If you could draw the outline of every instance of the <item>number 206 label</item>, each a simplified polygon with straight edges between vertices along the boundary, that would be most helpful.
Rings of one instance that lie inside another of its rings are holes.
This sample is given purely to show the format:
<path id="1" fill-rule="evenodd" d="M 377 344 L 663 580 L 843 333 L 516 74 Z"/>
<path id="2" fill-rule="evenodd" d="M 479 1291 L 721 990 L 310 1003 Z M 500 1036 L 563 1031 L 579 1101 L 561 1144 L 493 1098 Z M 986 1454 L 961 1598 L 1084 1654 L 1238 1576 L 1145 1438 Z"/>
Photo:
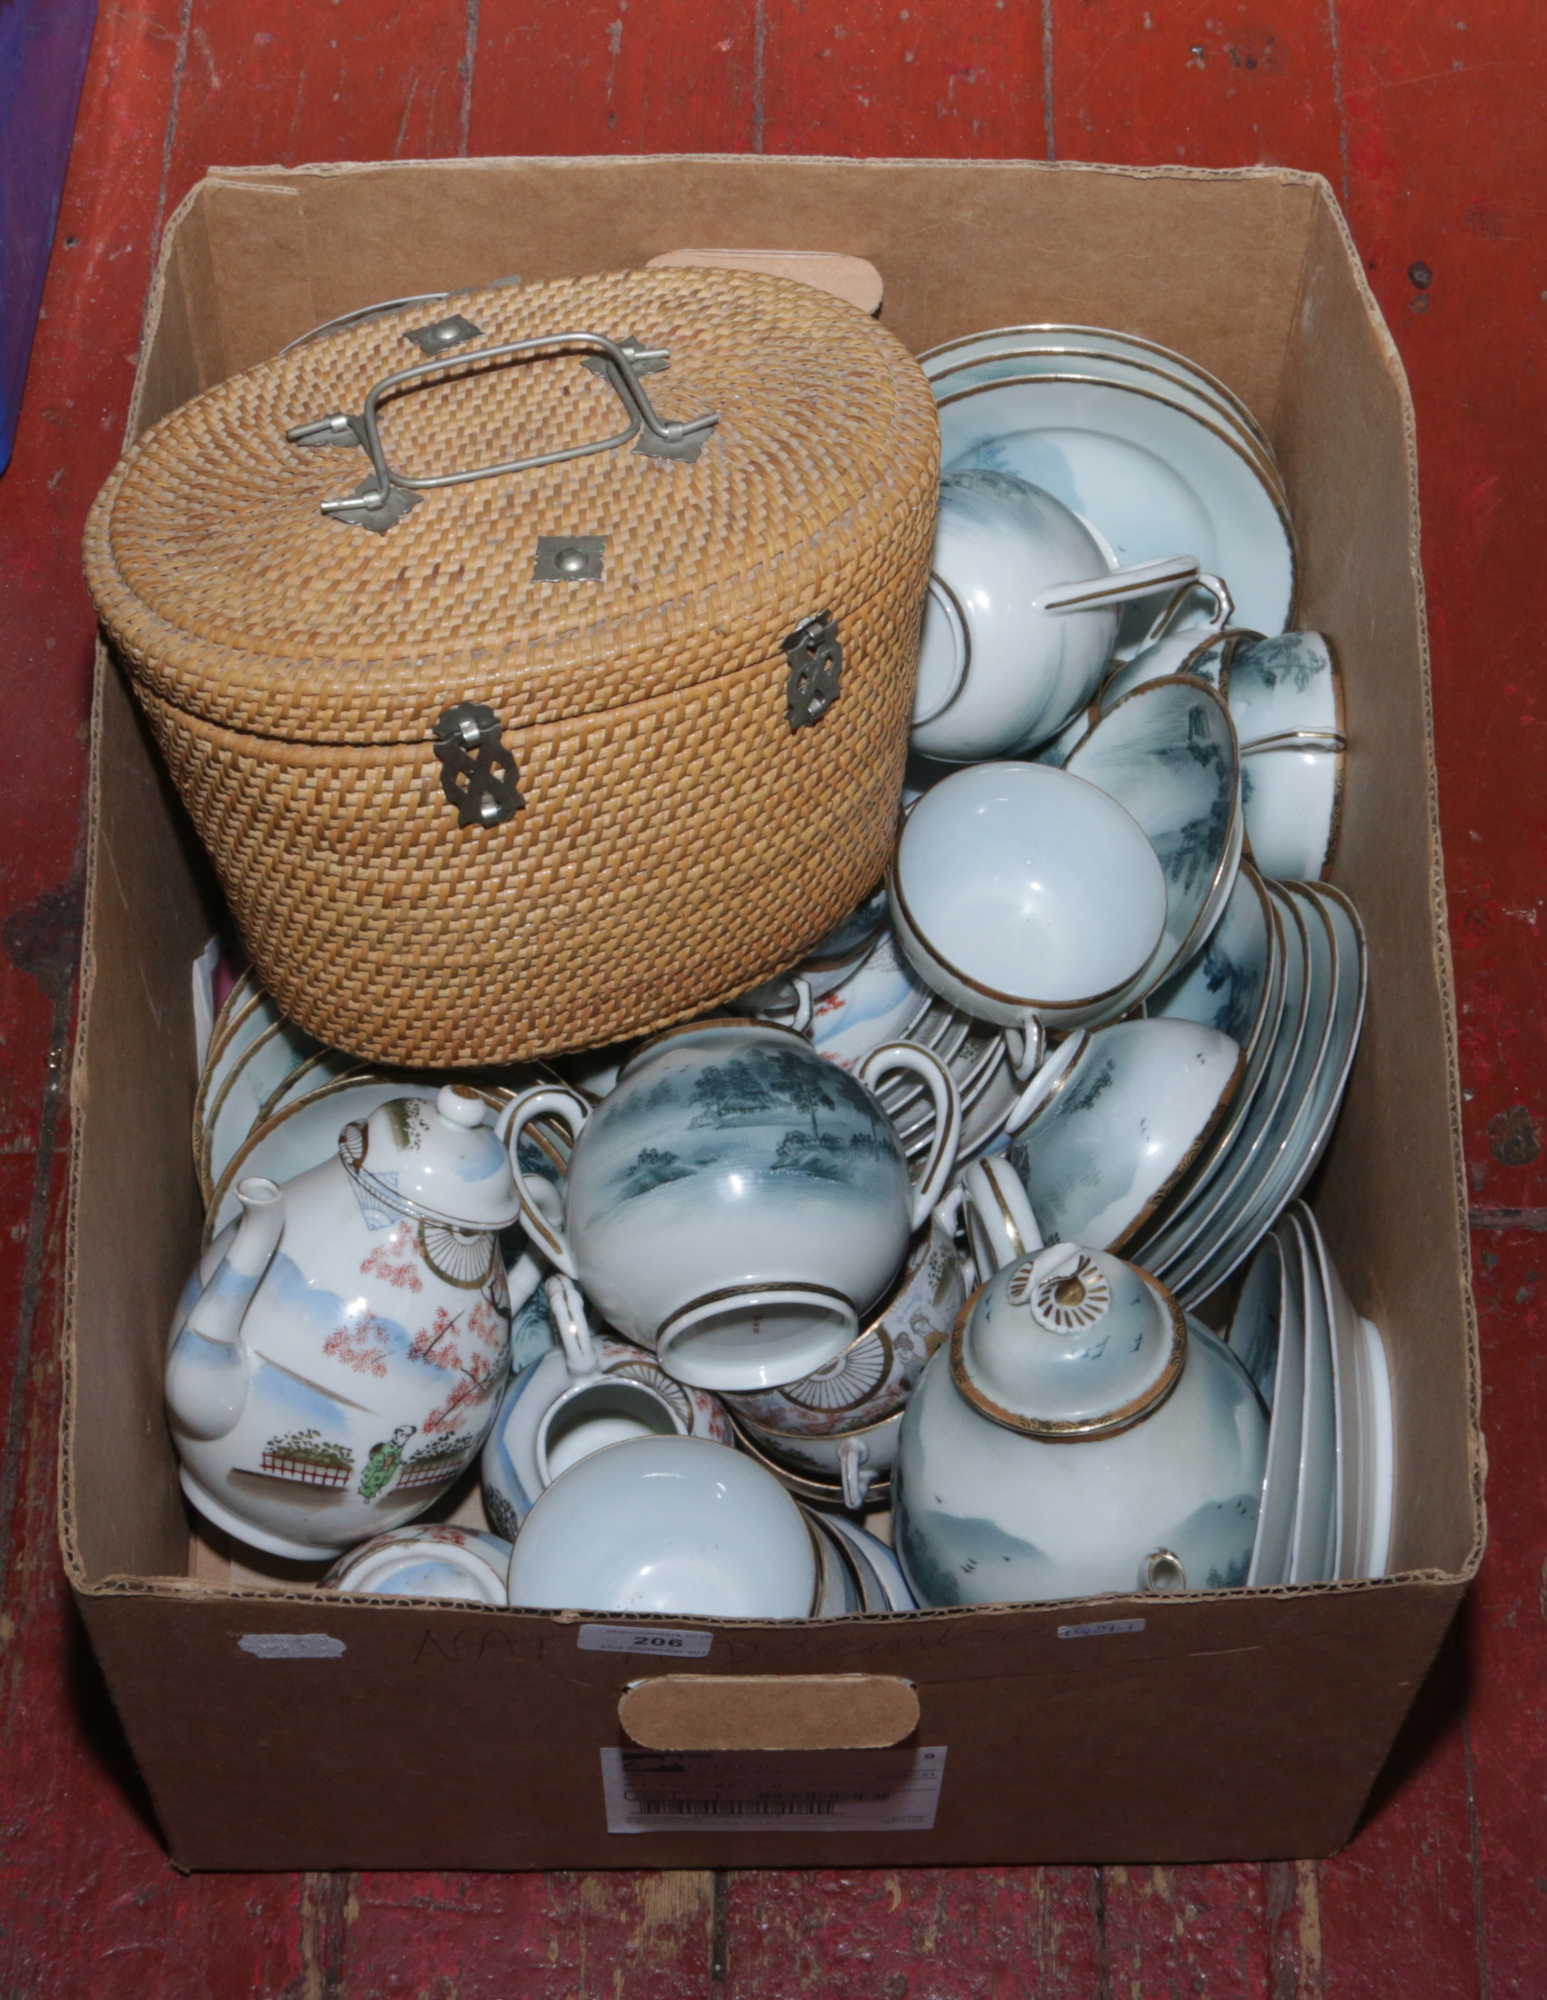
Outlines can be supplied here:
<path id="1" fill-rule="evenodd" d="M 579 1627 L 578 1648 L 587 1651 L 652 1655 L 656 1657 L 694 1659 L 705 1657 L 710 1651 L 714 1636 L 712 1632 L 595 1624 L 584 1624 Z"/>

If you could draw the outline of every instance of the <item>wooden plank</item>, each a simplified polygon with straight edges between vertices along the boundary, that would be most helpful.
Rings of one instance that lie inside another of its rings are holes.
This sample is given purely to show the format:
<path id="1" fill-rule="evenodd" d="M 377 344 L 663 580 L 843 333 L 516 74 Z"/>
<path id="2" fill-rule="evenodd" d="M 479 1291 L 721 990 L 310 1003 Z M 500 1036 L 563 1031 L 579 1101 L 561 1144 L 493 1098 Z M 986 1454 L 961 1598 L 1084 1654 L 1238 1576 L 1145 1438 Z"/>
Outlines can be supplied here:
<path id="1" fill-rule="evenodd" d="M 814 2000 L 902 2000 L 913 1993 L 940 2000 L 1077 2000 L 1124 1989 L 1105 1983 L 1098 1926 L 1100 1871 L 1082 1868 L 905 1869 L 901 1870 L 737 1871 L 728 1876 L 723 2000 L 790 2000 L 809 1995 Z"/>
<path id="2" fill-rule="evenodd" d="M 1547 817 L 1538 765 L 1545 704 L 1537 658 L 1547 587 L 1536 551 L 1543 490 L 1540 449 L 1542 279 L 1539 256 L 1547 134 L 1520 110 L 1547 86 L 1547 34 L 1536 11 L 1509 0 L 1485 9 L 1442 6 L 1438 0 L 1393 0 L 1372 16 L 1350 8 L 1342 22 L 1343 89 L 1348 119 L 1352 217 L 1373 285 L 1403 353 L 1417 404 L 1437 727 L 1454 945 L 1460 974 L 1469 1161 L 1475 1201 L 1491 1208 L 1543 1208 L 1547 1191 L 1547 1042 L 1540 1003 L 1543 892 L 1540 872 Z M 1497 362 L 1477 367 L 1465 355 L 1482 313 Z"/>
<path id="3" fill-rule="evenodd" d="M 1266 1873 L 1260 1866 L 1240 1864 L 1215 1867 L 1109 1867 L 1103 1870 L 1102 1936 L 1106 1977 L 1112 1993 L 1191 1993 L 1215 1990 L 1248 2000 L 1277 1996 L 1273 1979 Z"/>
<path id="4" fill-rule="evenodd" d="M 377 2000 L 387 1996 L 456 1995 L 459 2000 L 708 2000 L 714 1879 L 705 1871 L 604 1874 L 385 1874 L 348 1877 L 331 1956 L 339 1993 Z M 511 1773 L 512 1790 L 519 1796 L 520 1773 Z"/>
<path id="5" fill-rule="evenodd" d="M 1217 167 L 1266 163 L 1316 169 L 1338 180 L 1342 155 L 1335 80 L 1332 12 L 1324 8 L 1262 7 L 1251 0 L 1191 0 L 1164 6 L 1129 0 L 1049 0 L 1051 29 L 1049 72 L 1051 142 L 1059 158 Z"/>
<path id="6" fill-rule="evenodd" d="M 445 157 L 465 152 L 478 8 L 456 0 L 329 0 L 329 4 L 277 8 L 230 0 L 191 0 L 168 158 L 168 211 L 212 165 L 295 164 L 311 161 Z"/>
<path id="7" fill-rule="evenodd" d="M 477 78 L 472 96 L 470 150 L 474 155 L 745 151 L 754 146 L 760 15 L 753 0 L 635 0 L 631 9 L 626 0 L 479 0 Z"/>
<path id="8" fill-rule="evenodd" d="M 858 0 L 764 0 L 757 87 L 755 151 L 849 155 L 967 157 L 1043 157 L 1046 146 L 1042 77 L 1042 18 L 1032 5 L 1008 6 L 1001 0 Z"/>

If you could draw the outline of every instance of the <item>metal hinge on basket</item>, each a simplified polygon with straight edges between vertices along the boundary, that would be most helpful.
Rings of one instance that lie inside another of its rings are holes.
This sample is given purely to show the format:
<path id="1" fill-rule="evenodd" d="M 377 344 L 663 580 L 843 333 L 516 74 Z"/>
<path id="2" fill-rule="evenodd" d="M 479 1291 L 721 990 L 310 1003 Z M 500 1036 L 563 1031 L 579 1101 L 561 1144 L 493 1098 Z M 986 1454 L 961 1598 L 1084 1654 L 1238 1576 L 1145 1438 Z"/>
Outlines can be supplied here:
<path id="1" fill-rule="evenodd" d="M 519 774 L 515 761 L 501 741 L 503 725 L 491 709 L 482 704 L 460 703 L 443 712 L 435 725 L 433 751 L 441 766 L 441 786 L 446 797 L 459 811 L 459 825 L 491 827 L 509 821 L 527 803 L 517 789 Z"/>
<path id="2" fill-rule="evenodd" d="M 787 686 L 787 718 L 792 731 L 819 722 L 839 696 L 843 654 L 836 621 L 828 611 L 805 620 L 780 644 L 790 664 Z"/>
<path id="3" fill-rule="evenodd" d="M 385 533 L 415 505 L 424 492 L 571 461 L 633 443 L 636 453 L 692 462 L 720 419 L 714 412 L 683 421 L 662 419 L 645 390 L 639 376 L 670 365 L 669 350 L 646 348 L 631 337 L 620 343 L 590 331 L 572 331 L 447 354 L 383 378 L 370 389 L 359 417 L 342 412 L 291 427 L 284 433 L 289 443 L 306 446 L 361 443 L 370 457 L 373 473 L 346 496 L 321 501 L 320 512 L 340 522 Z M 552 358 L 579 350 L 601 365 L 598 370 L 623 405 L 628 421 L 622 430 L 589 443 L 466 470 L 416 477 L 388 465 L 378 423 L 379 403 L 391 393 L 422 386 L 433 376 L 450 389 L 490 363 Z M 431 337 L 446 329 L 458 342 L 457 324 L 472 325 L 456 316 L 419 332 Z"/>

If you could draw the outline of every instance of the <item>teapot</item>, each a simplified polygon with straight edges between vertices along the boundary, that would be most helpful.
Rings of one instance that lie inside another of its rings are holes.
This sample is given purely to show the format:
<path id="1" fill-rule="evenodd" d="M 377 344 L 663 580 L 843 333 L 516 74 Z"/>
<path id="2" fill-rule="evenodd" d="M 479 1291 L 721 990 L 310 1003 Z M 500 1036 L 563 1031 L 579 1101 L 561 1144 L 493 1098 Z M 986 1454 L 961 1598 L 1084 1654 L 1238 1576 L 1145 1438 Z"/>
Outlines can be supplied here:
<path id="1" fill-rule="evenodd" d="M 802 1036 L 763 1021 L 733 1016 L 670 1029 L 642 1045 L 624 1063 L 612 1093 L 593 1105 L 571 1091 L 540 1087 L 523 1093 L 504 1115 L 513 1157 L 526 1127 L 539 1116 L 559 1120 L 573 1139 L 560 1197 L 518 1165 L 515 1176 L 527 1235 L 560 1272 L 575 1279 L 611 1326 L 654 1352 L 666 1373 L 685 1385 L 717 1392 L 762 1390 L 798 1380 L 846 1351 L 904 1262 L 911 1235 L 927 1220 L 953 1167 L 962 1118 L 954 1078 L 935 1054 L 907 1043 L 884 1043 L 852 1075 L 818 1055 Z M 870 1084 L 899 1069 L 917 1075 L 934 1101 L 935 1130 L 915 1188 L 902 1142 Z"/>
<path id="2" fill-rule="evenodd" d="M 1235 1354 L 1145 1272 L 1108 1253 L 1060 1242 L 1002 1265 L 960 1316 L 950 1343 L 932 1357 L 904 1414 L 893 1491 L 896 1548 L 918 1601 L 933 1606 L 1055 1600 L 1114 1592 L 1213 1589 L 1244 1585 L 1252 1553 L 1266 1456 L 1267 1417 L 1257 1390 Z"/>
<path id="3" fill-rule="evenodd" d="M 173 1319 L 165 1370 L 166 1400 L 185 1493 L 198 1512 L 220 1529 L 270 1554 L 306 1561 L 335 1557 L 346 1547 L 404 1524 L 437 1499 L 478 1453 L 509 1371 L 511 1317 L 537 1287 L 539 1267 L 525 1254 L 508 1284 L 497 1236 L 519 1213 L 509 1156 L 477 1092 L 448 1084 L 433 1102 L 395 1098 L 341 1131 L 337 1155 L 283 1185 L 255 1177 L 238 1185 L 243 1215 L 219 1234 L 189 1279 Z"/>

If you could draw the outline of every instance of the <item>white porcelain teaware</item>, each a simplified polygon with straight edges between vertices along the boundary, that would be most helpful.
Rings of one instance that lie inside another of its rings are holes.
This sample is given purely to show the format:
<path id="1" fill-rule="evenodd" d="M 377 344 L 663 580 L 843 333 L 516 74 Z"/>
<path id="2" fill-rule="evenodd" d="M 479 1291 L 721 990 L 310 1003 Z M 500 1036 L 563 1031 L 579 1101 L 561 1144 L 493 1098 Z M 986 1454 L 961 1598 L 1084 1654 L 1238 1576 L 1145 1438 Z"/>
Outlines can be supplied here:
<path id="1" fill-rule="evenodd" d="M 300 1559 L 321 1557 L 410 1520 L 439 1495 L 475 1456 L 496 1408 L 508 1366 L 511 1301 L 496 1233 L 514 1220 L 518 1206 L 506 1149 L 486 1123 L 488 1107 L 476 1093 L 448 1085 L 432 1103 L 399 1097 L 343 1128 L 335 1157 L 279 1187 L 264 1178 L 241 1182 L 242 1221 L 218 1235 L 185 1287 L 171 1329 L 165 1374 L 166 1399 L 185 1492 L 194 1506 L 217 1526 L 269 1553 Z"/>
<path id="2" fill-rule="evenodd" d="M 1120 604 L 1193 578 L 1199 566 L 1190 555 L 1114 571 L 1081 518 L 1049 493 L 1003 472 L 968 470 L 943 479 L 922 633 L 911 745 L 926 756 L 962 763 L 1024 751 L 1057 732 L 1094 695 L 1113 649 Z"/>
<path id="3" fill-rule="evenodd" d="M 905 1402 L 930 1356 L 949 1333 L 968 1292 L 954 1235 L 955 1199 L 948 1195 L 913 1239 L 904 1268 L 867 1327 L 844 1352 L 809 1375 L 785 1386 L 726 1398 L 738 1418 L 777 1434 L 818 1437 L 868 1426 L 891 1414 Z"/>
<path id="4" fill-rule="evenodd" d="M 798 1380 L 846 1350 L 903 1262 L 910 1236 L 932 1210 L 953 1167 L 960 1129 L 960 1105 L 950 1072 L 929 1051 L 894 1043 L 873 1051 L 855 1077 L 823 1059 L 802 1037 L 762 1022 L 734 1017 L 670 1030 L 645 1044 L 625 1065 L 615 1090 L 594 1109 L 568 1091 L 539 1089 L 522 1094 L 505 1113 L 512 1150 L 531 1120 L 547 1114 L 574 1134 L 559 1217 L 527 1172 L 515 1171 L 525 1228 L 558 1269 L 575 1279 L 612 1326 L 655 1352 L 666 1371 L 689 1386 L 743 1392 Z M 869 1084 L 899 1068 L 913 1071 L 934 1096 L 936 1129 L 918 1187 L 911 1185 L 905 1151 Z"/>
<path id="5" fill-rule="evenodd" d="M 1251 1379 L 1223 1342 L 1185 1314 L 1154 1279 L 1111 1255 L 1060 1242 L 1003 1268 L 983 1287 L 950 1344 L 933 1359 L 904 1415 L 893 1500 L 897 1551 L 918 1601 L 933 1605 L 1046 1600 L 1102 1593 L 1231 1587 L 1245 1583 L 1254 1541 L 1266 1446 L 1267 1418 Z"/>
<path id="6" fill-rule="evenodd" d="M 537 1608 L 776 1619 L 813 1616 L 819 1605 L 818 1555 L 802 1511 L 775 1478 L 747 1456 L 692 1437 L 661 1437 L 620 1442 L 583 1458 L 554 1480 L 536 1500 L 516 1540 L 507 1583 L 511 1605 Z"/>
<path id="7" fill-rule="evenodd" d="M 1097 1018 L 1150 964 L 1165 932 L 1167 887 L 1156 853 L 1130 813 L 1098 787 L 1062 771 L 1033 763 L 999 762 L 964 768 L 925 793 L 906 817 L 889 876 L 893 918 L 901 946 L 921 977 L 955 1006 L 1014 1031 L 1038 1021 L 1050 1028 L 1072 1028 Z"/>
<path id="8" fill-rule="evenodd" d="M 323 1578 L 323 1588 L 378 1595 L 446 1598 L 504 1607 L 511 1543 L 500 1536 L 449 1523 L 408 1527 L 390 1531 L 348 1551 Z"/>
<path id="9" fill-rule="evenodd" d="M 819 1491 L 828 1504 L 839 1504 L 853 1512 L 880 1503 L 895 1462 L 904 1409 L 896 1408 L 885 1417 L 846 1430 L 823 1433 L 783 1433 L 738 1415 L 737 1426 L 744 1447 L 749 1444 L 777 1476 L 794 1475 L 789 1481 L 791 1490 L 804 1499 L 813 1499 Z"/>
<path id="10" fill-rule="evenodd" d="M 634 1343 L 591 1330 L 578 1286 L 560 1273 L 548 1278 L 545 1288 L 561 1343 L 512 1378 L 483 1448 L 481 1472 L 485 1509 L 500 1532 L 513 1540 L 536 1497 L 559 1473 L 593 1451 L 631 1437 L 689 1435 L 728 1445 L 734 1441 L 730 1423 L 716 1400 L 706 1392 L 679 1384 Z"/>

